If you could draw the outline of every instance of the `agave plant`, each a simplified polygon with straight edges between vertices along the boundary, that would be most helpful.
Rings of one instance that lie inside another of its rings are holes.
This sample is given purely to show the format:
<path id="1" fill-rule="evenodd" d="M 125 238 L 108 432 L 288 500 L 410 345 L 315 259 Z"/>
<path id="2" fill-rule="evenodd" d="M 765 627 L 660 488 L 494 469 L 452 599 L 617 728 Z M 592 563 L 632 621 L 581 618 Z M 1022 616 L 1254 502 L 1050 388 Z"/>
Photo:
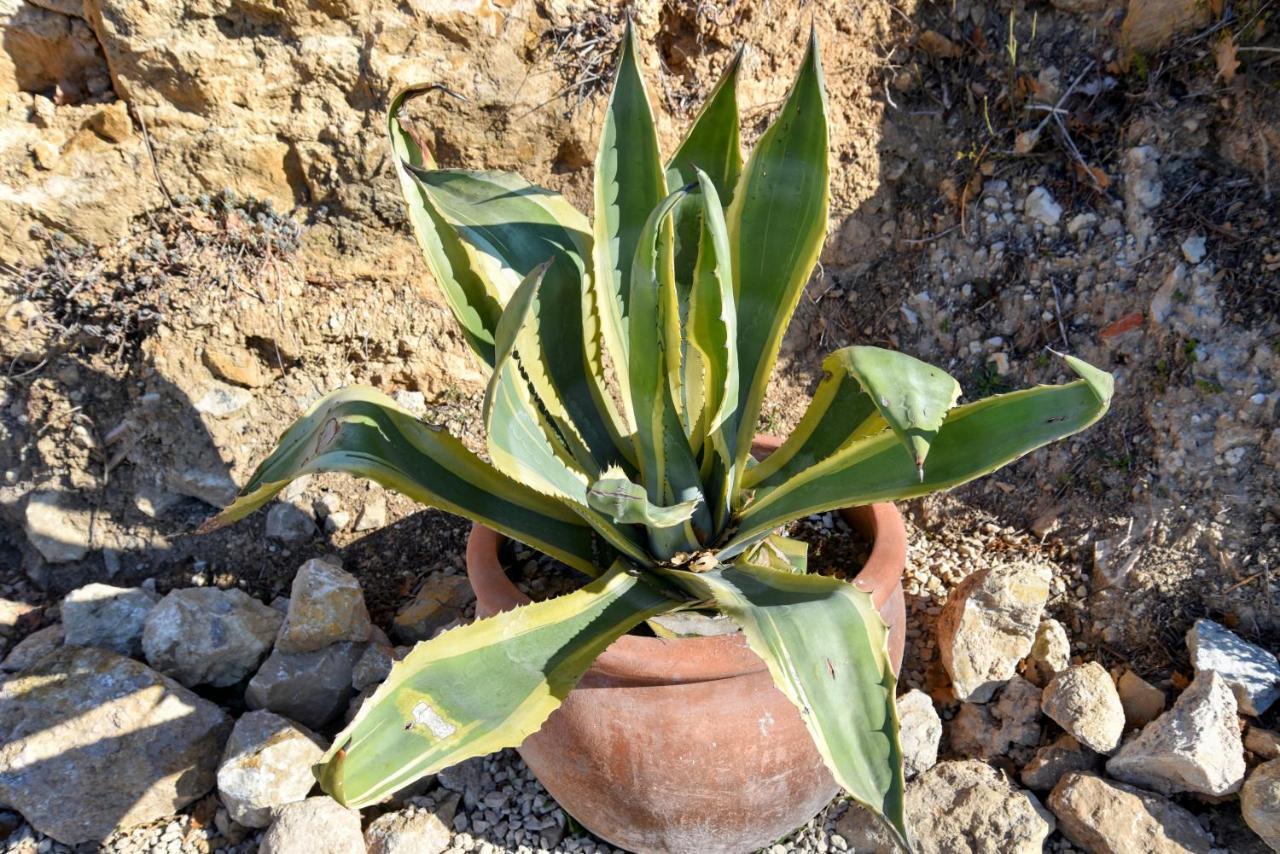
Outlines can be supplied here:
<path id="1" fill-rule="evenodd" d="M 784 332 L 818 257 L 828 224 L 828 129 L 826 95 L 815 37 L 780 112 L 743 163 L 735 89 L 739 60 L 731 63 L 671 159 L 663 161 L 630 27 L 623 40 L 596 161 L 594 226 L 559 195 L 507 172 L 442 169 L 402 122 L 401 106 L 428 87 L 404 91 L 391 102 L 388 123 L 393 159 L 415 234 L 471 349 L 492 371 L 483 404 L 488 462 L 370 388 L 347 388 L 323 398 L 292 426 L 216 525 L 243 518 L 298 476 L 327 470 L 354 473 L 534 547 L 591 578 L 576 592 L 475 621 L 415 646 L 334 742 L 318 771 L 324 790 L 351 807 L 374 803 L 423 775 L 519 743 L 541 727 L 597 656 L 616 638 L 657 616 L 690 609 L 718 612 L 735 621 L 782 691 L 798 708 L 818 750 L 839 785 L 904 833 L 902 769 L 886 628 L 867 595 L 849 583 L 805 571 L 804 547 L 778 533 L 791 520 L 837 508 L 911 498 L 964 483 L 1095 422 L 1110 405 L 1112 377 L 1068 356 L 1078 380 L 955 405 L 962 390 L 945 371 L 892 351 L 859 345 L 832 352 L 808 410 L 782 446 L 758 465 L 748 453 Z"/>

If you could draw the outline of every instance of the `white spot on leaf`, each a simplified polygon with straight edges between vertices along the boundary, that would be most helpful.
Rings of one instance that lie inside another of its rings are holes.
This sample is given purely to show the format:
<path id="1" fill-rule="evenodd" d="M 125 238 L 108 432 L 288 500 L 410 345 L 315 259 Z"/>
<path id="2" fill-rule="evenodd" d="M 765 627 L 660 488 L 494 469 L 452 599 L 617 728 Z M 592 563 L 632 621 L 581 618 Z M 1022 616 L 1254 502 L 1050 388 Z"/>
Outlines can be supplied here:
<path id="1" fill-rule="evenodd" d="M 431 706 L 424 702 L 420 702 L 412 709 L 412 716 L 416 724 L 426 727 L 437 739 L 443 739 L 453 734 L 456 730 L 455 726 L 442 718 Z"/>

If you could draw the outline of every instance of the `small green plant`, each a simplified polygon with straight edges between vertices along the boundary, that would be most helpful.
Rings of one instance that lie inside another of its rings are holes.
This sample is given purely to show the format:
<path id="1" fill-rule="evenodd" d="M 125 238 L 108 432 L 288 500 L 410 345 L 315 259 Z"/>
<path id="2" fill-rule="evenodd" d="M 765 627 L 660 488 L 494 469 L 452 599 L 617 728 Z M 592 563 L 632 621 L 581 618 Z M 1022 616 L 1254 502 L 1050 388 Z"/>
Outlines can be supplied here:
<path id="1" fill-rule="evenodd" d="M 440 168 L 401 122 L 401 105 L 424 89 L 403 92 L 390 103 L 389 128 L 394 161 L 417 239 L 473 351 L 493 370 L 482 406 L 490 463 L 370 388 L 347 388 L 323 398 L 289 430 L 215 526 L 247 516 L 299 476 L 324 470 L 358 474 L 539 549 L 593 579 L 573 593 L 482 619 L 420 644 L 401 662 L 329 749 L 318 772 L 324 790 L 351 807 L 375 803 L 424 774 L 519 743 L 541 727 L 593 661 L 614 640 L 653 617 L 689 609 L 716 610 L 735 621 L 783 693 L 795 703 L 833 777 L 855 798 L 885 817 L 904 839 L 903 776 L 886 627 L 866 593 L 838 579 L 804 572 L 804 547 L 777 533 L 790 520 L 836 508 L 911 498 L 964 483 L 1093 423 L 1109 408 L 1112 376 L 1067 356 L 1078 379 L 956 406 L 960 385 L 944 371 L 893 351 L 858 345 L 833 352 L 808 410 L 782 447 L 757 464 L 750 455 L 753 435 L 786 327 L 820 254 L 828 222 L 828 128 L 826 96 L 815 37 L 780 112 L 744 163 L 740 151 L 735 59 L 670 159 L 663 162 L 629 27 L 620 54 L 596 163 L 594 225 L 558 195 L 510 173 Z"/>

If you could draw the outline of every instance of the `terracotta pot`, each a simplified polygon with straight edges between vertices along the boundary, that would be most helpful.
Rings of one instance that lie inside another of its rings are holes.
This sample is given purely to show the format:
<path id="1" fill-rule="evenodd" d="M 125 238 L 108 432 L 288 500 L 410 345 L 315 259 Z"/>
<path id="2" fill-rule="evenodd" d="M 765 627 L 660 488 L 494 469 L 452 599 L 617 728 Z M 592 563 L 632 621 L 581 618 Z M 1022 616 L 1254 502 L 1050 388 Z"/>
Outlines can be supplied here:
<path id="1" fill-rule="evenodd" d="M 539 732 L 527 738 L 518 751 L 539 780 L 566 811 L 596 835 L 620 847 L 637 852 L 749 852 L 772 843 L 811 819 L 838 792 L 794 706 L 775 688 L 766 667 L 739 635 L 671 640 L 627 634 L 608 647 Z M 869 591 L 891 628 L 890 647 L 895 672 L 900 665 L 905 635 L 905 610 L 901 581 L 907 544 L 901 516 L 891 503 L 840 511 L 846 520 L 874 542 L 870 557 L 854 583 Z M 530 601 L 509 580 L 499 559 L 500 535 L 478 525 L 472 529 L 467 549 L 467 571 L 477 597 L 477 612 L 483 617 Z M 772 450 L 778 442 L 757 440 L 756 452 Z"/>

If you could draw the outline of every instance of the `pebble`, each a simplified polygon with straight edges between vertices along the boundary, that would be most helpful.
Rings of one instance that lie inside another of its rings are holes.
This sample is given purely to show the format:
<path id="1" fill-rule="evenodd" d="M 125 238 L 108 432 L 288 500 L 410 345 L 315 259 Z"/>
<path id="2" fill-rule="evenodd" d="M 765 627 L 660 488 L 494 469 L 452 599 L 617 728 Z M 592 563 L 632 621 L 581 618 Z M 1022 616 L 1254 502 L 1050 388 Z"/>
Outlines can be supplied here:
<path id="1" fill-rule="evenodd" d="M 292 502 L 278 501 L 271 505 L 267 515 L 265 531 L 267 538 L 287 544 L 299 544 L 310 540 L 316 533 L 315 522 L 307 512 Z"/>
<path id="2" fill-rule="evenodd" d="M 1063 212 L 1061 205 L 1057 203 L 1047 189 L 1041 186 L 1035 188 L 1028 194 L 1024 206 L 1024 212 L 1030 218 L 1046 226 L 1053 226 L 1058 224 Z"/>

